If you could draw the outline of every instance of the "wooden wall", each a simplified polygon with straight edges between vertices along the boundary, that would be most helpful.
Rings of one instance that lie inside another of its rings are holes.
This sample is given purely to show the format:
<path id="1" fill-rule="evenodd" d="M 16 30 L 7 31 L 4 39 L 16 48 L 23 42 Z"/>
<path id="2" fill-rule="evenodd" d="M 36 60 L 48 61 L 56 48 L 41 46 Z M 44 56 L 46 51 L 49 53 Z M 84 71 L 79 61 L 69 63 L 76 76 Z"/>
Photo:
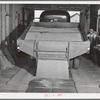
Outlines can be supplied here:
<path id="1" fill-rule="evenodd" d="M 19 5 L 17 4 L 0 4 L 0 48 L 1 46 L 0 51 L 2 50 L 2 51 L 4 55 L 2 57 L 0 53 L 0 59 L 1 63 L 5 63 L 4 64 L 3 68 L 4 67 L 11 62 L 12 64 L 16 64 L 15 63 L 13 58 L 15 57 L 15 54 L 17 50 L 17 43 L 16 41 L 18 37 L 19 32 L 18 34 L 19 31 L 20 33 L 19 29 L 20 31 L 22 27 L 19 28 L 18 26 L 21 25 L 22 15 L 22 9 L 24 5 L 20 4 Z M 1 68 L 1 64 L 0 66 Z"/>
<path id="2" fill-rule="evenodd" d="M 90 8 L 85 8 L 87 9 L 83 9 L 80 13 L 80 27 L 84 37 L 85 38 L 87 39 L 86 36 L 88 34 L 90 27 Z"/>
<path id="3" fill-rule="evenodd" d="M 1 36 L 2 36 L 1 33 L 2 33 L 1 31 L 2 27 L 1 29 L 2 24 L 1 26 L 1 22 L 2 18 L 1 20 L 2 11 L 1 7 L 2 7 L 0 4 L 0 13 L 1 11 L 0 16 L 0 45 L 1 43 L 1 39 L 2 41 Z"/>
<path id="4" fill-rule="evenodd" d="M 8 5 L 10 4 L 0 4 L 0 23 L 1 21 L 0 26 L 0 45 L 2 40 L 3 42 L 5 40 L 8 35 L 9 37 L 9 35 L 18 25 L 20 21 L 21 19 L 22 21 L 22 9 L 23 5 L 12 4 Z M 20 19 L 19 17 L 20 15 Z"/>
<path id="5" fill-rule="evenodd" d="M 32 18 L 33 20 L 34 15 L 34 11 L 35 10 L 31 9 L 24 8 L 24 15 L 25 15 L 24 17 L 25 23 L 23 24 L 28 25 L 30 22 Z"/>
<path id="6" fill-rule="evenodd" d="M 97 28 L 97 23 L 98 13 L 98 9 L 100 9 L 100 5 L 91 5 L 90 4 L 89 9 L 83 9 L 80 14 L 80 24 L 82 28 L 82 30 L 84 30 L 87 34 L 88 32 L 89 29 L 93 29 L 95 32 Z"/>
<path id="7" fill-rule="evenodd" d="M 94 30 L 95 32 L 97 28 L 97 22 L 98 10 L 98 5 L 91 5 L 90 8 L 91 9 L 90 12 L 90 28 Z"/>

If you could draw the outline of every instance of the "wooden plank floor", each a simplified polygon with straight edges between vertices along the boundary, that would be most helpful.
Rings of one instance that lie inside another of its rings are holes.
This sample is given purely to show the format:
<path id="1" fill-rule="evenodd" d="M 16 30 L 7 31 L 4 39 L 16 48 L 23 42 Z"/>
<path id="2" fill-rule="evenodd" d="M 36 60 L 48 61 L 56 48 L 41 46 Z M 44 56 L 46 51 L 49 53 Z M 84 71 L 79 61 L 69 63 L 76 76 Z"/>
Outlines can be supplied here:
<path id="1" fill-rule="evenodd" d="M 20 69 L 21 68 L 16 67 L 12 67 L 14 68 L 11 68 L 4 70 L 1 72 L 0 83 L 3 84 L 7 84 L 7 82 L 11 80 L 16 74 Z"/>
<path id="2" fill-rule="evenodd" d="M 100 68 L 96 65 L 91 62 L 91 60 L 84 58 L 86 57 L 81 57 L 80 64 L 79 68 L 77 69 L 73 69 L 71 70 L 72 76 L 76 86 L 78 92 L 81 93 L 100 93 Z"/>
<path id="3" fill-rule="evenodd" d="M 49 79 L 43 78 L 45 79 L 39 78 L 41 79 L 33 79 L 29 84 L 29 86 L 26 92 L 30 92 L 35 93 L 33 92 L 38 93 L 47 93 L 45 92 L 52 93 L 76 93 L 75 85 L 74 84 L 73 80 L 67 80 L 59 79 L 51 80 L 53 79 Z"/>
<path id="4" fill-rule="evenodd" d="M 3 74 L 0 79 L 0 92 L 26 92 L 26 91 L 28 87 L 28 83 L 32 80 L 34 79 L 32 78 L 34 78 L 32 74 L 31 74 L 26 70 L 22 68 L 20 68 L 20 69 L 15 71 L 13 70 L 12 69 L 13 74 L 7 73 L 8 74 Z"/>
<path id="5" fill-rule="evenodd" d="M 73 80 L 60 80 L 37 79 L 36 78 L 33 74 L 34 73 L 34 69 L 33 65 L 32 67 L 27 66 L 27 60 L 21 61 L 20 60 L 21 66 L 22 66 L 22 62 L 24 62 L 25 67 L 21 67 L 16 66 L 13 68 L 8 69 L 1 72 L 0 83 L 0 92 L 29 92 L 36 93 L 34 92 L 42 93 L 46 92 L 51 93 L 59 93 L 57 92 L 66 93 L 77 93 L 75 92 L 82 93 L 100 93 L 100 68 L 96 65 L 93 64 L 90 60 L 85 58 L 86 57 L 81 57 L 80 67 L 77 69 L 71 69 L 72 76 Z"/>
<path id="6" fill-rule="evenodd" d="M 30 72 L 30 67 L 32 67 L 28 65 L 28 58 L 27 60 L 28 56 L 24 54 L 25 55 L 22 54 L 18 56 L 22 56 L 18 58 L 20 58 L 17 64 L 17 66 L 15 66 L 12 68 L 7 69 L 1 72 L 0 83 L 0 92 L 25 92 L 27 90 L 28 84 L 30 81 L 31 80 L 32 80 L 34 75 L 32 74 L 31 73 L 32 69 Z"/>

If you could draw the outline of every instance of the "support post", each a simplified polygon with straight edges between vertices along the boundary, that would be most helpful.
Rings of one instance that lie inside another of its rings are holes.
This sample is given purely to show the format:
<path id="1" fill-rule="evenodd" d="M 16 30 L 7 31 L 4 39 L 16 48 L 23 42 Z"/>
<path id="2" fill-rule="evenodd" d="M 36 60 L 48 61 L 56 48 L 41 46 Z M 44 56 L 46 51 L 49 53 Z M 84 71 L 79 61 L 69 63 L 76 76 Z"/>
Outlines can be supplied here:
<path id="1" fill-rule="evenodd" d="M 2 5 L 0 3 L 0 22 L 2 21 L 1 16 L 2 18 Z M 0 45 L 1 47 L 1 42 L 2 41 L 1 38 L 2 40 L 1 36 L 2 38 L 2 33 L 1 28 L 2 30 L 1 26 L 1 23 L 0 24 Z"/>
<path id="2" fill-rule="evenodd" d="M 5 27 L 6 29 L 5 24 L 5 4 L 3 4 L 2 7 L 2 22 L 1 20 L 2 26 L 2 37 L 1 35 L 2 41 L 4 41 L 6 36 L 5 31 Z"/>
<path id="3" fill-rule="evenodd" d="M 22 21 L 24 28 L 25 26 L 25 15 L 24 6 L 22 9 Z"/>

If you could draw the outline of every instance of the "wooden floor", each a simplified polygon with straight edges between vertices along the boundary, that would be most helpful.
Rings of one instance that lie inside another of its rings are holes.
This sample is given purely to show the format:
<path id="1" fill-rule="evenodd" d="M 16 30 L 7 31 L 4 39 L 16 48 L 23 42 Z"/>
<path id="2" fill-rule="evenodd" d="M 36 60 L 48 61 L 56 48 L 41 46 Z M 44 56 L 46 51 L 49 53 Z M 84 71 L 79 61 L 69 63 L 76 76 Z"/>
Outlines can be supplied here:
<path id="1" fill-rule="evenodd" d="M 64 93 L 100 93 L 100 68 L 96 65 L 94 64 L 88 59 L 83 56 L 81 58 L 80 63 L 80 67 L 77 69 L 71 69 L 71 72 L 73 80 L 72 79 L 68 80 L 60 80 L 42 79 L 37 79 L 34 75 L 35 71 L 35 67 L 28 64 L 33 62 L 29 62 L 27 58 L 26 60 L 25 57 L 28 58 L 24 55 L 21 55 L 20 60 L 18 65 L 12 68 L 8 69 L 5 70 L 1 72 L 0 83 L 0 90 L 1 94 L 3 92 L 23 92 L 42 93 L 47 92 L 52 93 L 59 93 L 57 92 Z"/>
<path id="2" fill-rule="evenodd" d="M 25 54 L 21 54 L 19 57 L 19 59 L 16 67 L 15 65 L 13 68 L 7 69 L 1 72 L 0 85 L 0 92 L 24 92 L 26 91 L 28 87 L 28 83 L 32 80 L 34 75 L 34 70 L 33 72 L 34 68 L 35 67 L 31 68 L 31 66 L 29 66 L 28 56 Z"/>
<path id="3" fill-rule="evenodd" d="M 91 62 L 91 60 L 84 58 L 86 57 L 81 57 L 80 63 L 80 67 L 77 69 L 72 69 L 71 71 L 73 79 L 75 83 L 76 89 L 77 87 L 77 92 L 82 93 L 100 93 L 100 68 L 96 65 Z"/>
<path id="4" fill-rule="evenodd" d="M 69 79 L 71 80 L 64 80 L 58 79 L 54 80 L 50 79 L 44 79 L 40 78 L 42 79 L 33 79 L 29 84 L 29 88 L 28 86 L 27 92 L 36 93 L 76 93 L 75 85 L 74 84 L 73 80 Z"/>

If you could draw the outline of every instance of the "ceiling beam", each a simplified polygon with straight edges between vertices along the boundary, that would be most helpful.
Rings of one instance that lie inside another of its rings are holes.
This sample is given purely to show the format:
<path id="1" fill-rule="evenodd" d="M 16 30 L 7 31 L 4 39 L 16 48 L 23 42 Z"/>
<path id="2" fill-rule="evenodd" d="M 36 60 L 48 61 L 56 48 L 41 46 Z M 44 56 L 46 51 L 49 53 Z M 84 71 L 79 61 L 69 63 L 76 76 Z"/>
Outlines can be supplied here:
<path id="1" fill-rule="evenodd" d="M 49 4 L 30 4 L 23 6 L 27 9 L 38 10 L 61 10 L 74 11 L 81 11 L 83 9 L 87 9 L 85 8 L 89 7 L 89 5 L 85 5 L 77 4 L 73 5 L 75 4 L 71 5 L 73 4 L 60 4 L 62 5 L 58 4 L 51 4 L 53 5 Z"/>

